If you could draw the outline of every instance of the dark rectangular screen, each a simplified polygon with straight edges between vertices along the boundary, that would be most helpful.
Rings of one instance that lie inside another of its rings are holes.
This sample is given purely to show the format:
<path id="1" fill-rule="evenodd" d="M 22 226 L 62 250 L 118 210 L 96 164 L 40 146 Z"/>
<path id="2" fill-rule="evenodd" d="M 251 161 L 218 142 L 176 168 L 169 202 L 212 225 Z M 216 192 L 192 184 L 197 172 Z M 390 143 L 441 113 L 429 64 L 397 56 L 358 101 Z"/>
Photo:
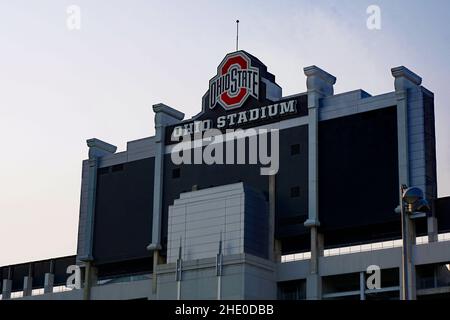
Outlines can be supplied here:
<path id="1" fill-rule="evenodd" d="M 325 237 L 325 245 L 332 245 L 366 241 L 400 235 L 399 215 L 393 211 L 398 204 L 398 161 L 397 124 L 396 107 L 390 107 L 319 122 L 319 218 Z"/>
<path id="2" fill-rule="evenodd" d="M 104 168 L 98 169 L 96 204 L 94 230 L 94 242 L 93 255 L 97 264 L 150 257 L 151 253 L 145 249 L 151 242 L 153 211 L 154 163 L 154 157 L 144 159 Z"/>

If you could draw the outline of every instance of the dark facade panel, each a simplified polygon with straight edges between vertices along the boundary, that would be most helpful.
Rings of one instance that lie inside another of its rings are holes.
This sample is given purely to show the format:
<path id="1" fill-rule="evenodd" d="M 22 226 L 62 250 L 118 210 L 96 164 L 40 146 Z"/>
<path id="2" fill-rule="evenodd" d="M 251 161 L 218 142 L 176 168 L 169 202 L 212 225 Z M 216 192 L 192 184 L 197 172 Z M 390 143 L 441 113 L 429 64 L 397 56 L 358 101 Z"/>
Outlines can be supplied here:
<path id="1" fill-rule="evenodd" d="M 436 156 L 435 122 L 434 105 L 434 99 L 433 95 L 425 91 L 423 92 L 424 100 L 423 104 L 424 112 L 425 154 L 426 186 L 426 197 L 429 199 L 433 199 L 437 197 L 437 179 Z"/>
<path id="2" fill-rule="evenodd" d="M 434 207 L 438 223 L 438 229 L 439 233 L 450 232 L 450 197 L 446 197 L 435 200 L 434 204 Z"/>
<path id="3" fill-rule="evenodd" d="M 244 230 L 244 252 L 267 259 L 268 258 L 269 236 L 269 209 L 268 202 L 265 196 L 258 191 L 248 187 L 245 187 L 245 207 Z"/>
<path id="4" fill-rule="evenodd" d="M 94 230 L 94 244 L 93 253 L 96 264 L 100 264 L 135 259 L 145 258 L 152 255 L 146 248 L 151 242 L 153 211 L 154 163 L 154 158 L 144 159 L 104 168 L 98 169 L 96 204 Z"/>
<path id="5" fill-rule="evenodd" d="M 287 238 L 305 234 L 309 231 L 302 225 L 307 218 L 308 180 L 308 169 L 307 165 L 308 147 L 307 125 L 298 127 L 279 130 L 280 148 L 280 167 L 276 179 L 276 238 Z M 194 185 L 200 189 L 240 182 L 263 193 L 268 199 L 269 177 L 260 175 L 260 165 L 222 165 L 218 164 L 210 165 L 193 164 L 175 165 L 171 159 L 171 154 L 165 155 L 164 184 L 163 217 L 162 226 L 163 244 L 165 244 L 167 233 L 168 207 L 178 198 L 180 193 L 191 191 Z M 291 197 L 290 191 L 292 187 L 298 187 L 300 191 L 299 196 Z M 299 145 L 300 152 L 292 155 L 291 145 Z"/>
<path id="6" fill-rule="evenodd" d="M 319 122 L 319 219 L 321 223 L 322 230 L 325 234 L 325 245 L 332 245 L 361 242 L 391 237 L 400 236 L 400 216 L 393 211 L 399 202 L 398 195 L 398 156 L 396 107 L 390 107 L 339 118 Z"/>
<path id="7" fill-rule="evenodd" d="M 163 216 L 162 223 L 162 242 L 164 249 L 167 243 L 168 207 L 173 204 L 175 199 L 178 199 L 181 193 L 191 191 L 195 184 L 198 190 L 202 189 L 241 182 L 250 187 L 260 191 L 268 201 L 269 177 L 260 175 L 260 165 L 239 164 L 229 165 L 215 164 L 211 165 L 197 164 L 192 164 L 176 165 L 172 162 L 170 154 L 166 154 L 164 160 Z M 174 175 L 174 170 L 179 173 Z"/>
<path id="8" fill-rule="evenodd" d="M 308 217 L 308 126 L 304 125 L 280 131 L 280 167 L 276 179 L 276 232 L 277 238 L 285 239 L 290 237 L 294 237 L 308 233 L 308 229 L 303 226 Z"/>

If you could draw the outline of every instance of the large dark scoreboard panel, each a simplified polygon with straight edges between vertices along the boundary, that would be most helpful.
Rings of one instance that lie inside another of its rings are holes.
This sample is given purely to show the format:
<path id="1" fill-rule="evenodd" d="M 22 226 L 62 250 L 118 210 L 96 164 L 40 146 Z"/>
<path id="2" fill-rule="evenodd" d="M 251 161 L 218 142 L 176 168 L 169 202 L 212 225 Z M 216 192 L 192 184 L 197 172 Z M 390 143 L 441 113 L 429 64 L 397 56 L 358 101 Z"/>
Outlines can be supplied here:
<path id="1" fill-rule="evenodd" d="M 325 245 L 329 246 L 396 237 L 400 235 L 400 216 L 393 211 L 399 202 L 398 195 L 398 155 L 396 107 L 389 107 L 319 122 L 319 216 L 322 231 L 325 235 Z"/>
<path id="2" fill-rule="evenodd" d="M 141 259 L 150 257 L 151 253 L 146 250 L 146 246 L 151 243 L 153 214 L 154 162 L 154 157 L 98 169 L 96 203 L 94 229 L 94 238 L 93 255 L 97 264 L 117 262 L 132 259 Z"/>

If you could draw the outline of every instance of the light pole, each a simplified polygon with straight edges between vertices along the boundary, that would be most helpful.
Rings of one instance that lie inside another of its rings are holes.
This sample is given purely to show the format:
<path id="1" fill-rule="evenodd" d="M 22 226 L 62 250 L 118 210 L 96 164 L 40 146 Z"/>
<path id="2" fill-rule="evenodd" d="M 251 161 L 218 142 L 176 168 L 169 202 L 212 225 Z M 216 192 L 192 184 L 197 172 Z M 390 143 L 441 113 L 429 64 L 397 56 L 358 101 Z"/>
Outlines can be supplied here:
<path id="1" fill-rule="evenodd" d="M 402 300 L 410 300 L 415 299 L 415 294 L 413 293 L 413 289 L 415 278 L 412 274 L 414 266 L 412 259 L 412 237 L 415 237 L 413 219 L 425 217 L 430 211 L 430 207 L 428 203 L 424 198 L 422 190 L 416 187 L 407 188 L 406 184 L 400 187 L 400 207 L 402 230 Z"/>

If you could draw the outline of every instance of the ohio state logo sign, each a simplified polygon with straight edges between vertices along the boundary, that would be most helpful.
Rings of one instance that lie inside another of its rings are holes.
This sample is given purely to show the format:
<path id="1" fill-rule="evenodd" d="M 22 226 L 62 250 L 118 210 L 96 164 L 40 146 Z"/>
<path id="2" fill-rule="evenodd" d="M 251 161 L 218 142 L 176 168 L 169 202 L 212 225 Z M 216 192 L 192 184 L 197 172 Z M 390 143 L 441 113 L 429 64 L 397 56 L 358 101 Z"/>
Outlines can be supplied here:
<path id="1" fill-rule="evenodd" d="M 209 87 L 209 105 L 212 110 L 218 103 L 226 110 L 236 109 L 242 106 L 251 95 L 258 100 L 259 94 L 259 69 L 251 66 L 251 59 L 242 51 L 228 54 L 219 66 L 217 70 L 218 72 L 216 76 L 210 80 Z"/>

